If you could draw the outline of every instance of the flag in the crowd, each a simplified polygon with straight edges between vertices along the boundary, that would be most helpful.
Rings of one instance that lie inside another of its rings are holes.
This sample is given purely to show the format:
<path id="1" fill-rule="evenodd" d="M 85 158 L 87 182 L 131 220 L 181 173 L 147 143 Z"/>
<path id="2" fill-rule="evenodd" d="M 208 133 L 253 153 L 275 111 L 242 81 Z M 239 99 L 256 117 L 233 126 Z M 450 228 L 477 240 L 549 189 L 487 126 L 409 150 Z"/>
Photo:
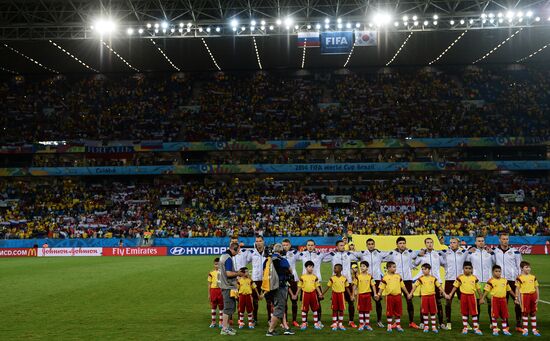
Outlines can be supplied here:
<path id="1" fill-rule="evenodd" d="M 320 41 L 319 32 L 300 32 L 298 33 L 297 46 L 300 47 L 319 47 L 320 45 Z"/>
<path id="2" fill-rule="evenodd" d="M 356 31 L 355 34 L 355 46 L 376 46 L 377 44 L 378 38 L 377 31 Z"/>

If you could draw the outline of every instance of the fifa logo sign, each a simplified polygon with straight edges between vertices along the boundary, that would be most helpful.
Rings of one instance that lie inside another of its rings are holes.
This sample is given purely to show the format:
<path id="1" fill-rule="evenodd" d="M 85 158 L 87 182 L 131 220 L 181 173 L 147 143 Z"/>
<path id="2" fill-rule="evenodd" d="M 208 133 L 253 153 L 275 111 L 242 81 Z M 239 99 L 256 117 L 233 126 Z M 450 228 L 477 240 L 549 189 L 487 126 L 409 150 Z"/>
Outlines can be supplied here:
<path id="1" fill-rule="evenodd" d="M 344 31 L 340 32 L 321 32 L 321 54 L 342 54 L 349 53 L 354 43 L 353 35 L 353 31 Z"/>
<path id="2" fill-rule="evenodd" d="M 326 46 L 338 46 L 343 45 L 345 46 L 349 44 L 348 39 L 344 36 L 334 36 L 330 37 L 325 37 L 325 42 Z"/>

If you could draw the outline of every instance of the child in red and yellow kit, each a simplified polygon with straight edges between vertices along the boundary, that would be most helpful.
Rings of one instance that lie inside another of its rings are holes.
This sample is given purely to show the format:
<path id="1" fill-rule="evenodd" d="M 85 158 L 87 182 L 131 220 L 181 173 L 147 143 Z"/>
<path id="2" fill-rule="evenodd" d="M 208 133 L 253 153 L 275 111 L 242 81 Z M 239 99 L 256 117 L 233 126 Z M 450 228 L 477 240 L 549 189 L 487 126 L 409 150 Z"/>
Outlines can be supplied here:
<path id="1" fill-rule="evenodd" d="M 399 332 L 405 332 L 401 326 L 402 304 L 402 290 L 408 296 L 409 294 L 400 275 L 396 273 L 396 266 L 395 262 L 390 261 L 386 263 L 387 273 L 382 279 L 379 285 L 379 289 L 378 296 L 382 296 L 385 292 L 386 300 L 387 332 L 391 333 L 394 328 L 392 325 L 395 321 L 395 329 Z"/>
<path id="2" fill-rule="evenodd" d="M 329 288 L 332 288 L 332 315 L 333 323 L 331 327 L 333 331 L 339 330 L 347 330 L 343 325 L 343 314 L 345 310 L 345 300 L 344 293 L 347 291 L 353 301 L 354 298 L 350 290 L 350 285 L 348 282 L 346 277 L 342 275 L 342 265 L 337 263 L 334 267 L 334 271 L 335 275 L 330 278 L 327 284 L 327 287 L 323 293 L 323 295 L 327 292 Z"/>
<path id="3" fill-rule="evenodd" d="M 479 335 L 483 335 L 482 331 L 479 328 L 479 322 L 478 318 L 479 314 L 477 307 L 476 293 L 480 297 L 480 286 L 479 281 L 475 275 L 473 275 L 473 267 L 471 262 L 465 261 L 463 264 L 463 274 L 458 276 L 453 284 L 453 288 L 449 294 L 451 298 L 457 290 L 460 290 L 461 295 L 460 300 L 461 314 L 462 312 L 463 329 L 462 334 L 468 334 L 468 324 L 469 316 L 471 316 L 475 334 Z"/>
<path id="4" fill-rule="evenodd" d="M 248 270 L 245 266 L 239 270 L 245 275 L 238 278 L 237 282 L 238 286 L 238 295 L 239 293 L 238 301 L 239 327 L 241 330 L 244 326 L 244 313 L 247 312 L 248 314 L 248 328 L 253 329 L 255 325 L 253 318 L 253 305 L 252 296 L 253 292 L 259 297 L 261 298 L 257 290 L 257 286 L 251 279 L 248 275 Z"/>
<path id="5" fill-rule="evenodd" d="M 516 280 L 516 303 L 521 304 L 523 323 L 523 336 L 528 336 L 528 323 L 529 317 L 531 317 L 532 331 L 533 335 L 540 336 L 540 334 L 537 328 L 536 320 L 537 304 L 539 296 L 539 284 L 535 276 L 531 274 L 531 268 L 530 263 L 523 261 L 520 263 L 521 273 Z"/>
<path id="6" fill-rule="evenodd" d="M 420 287 L 421 303 L 421 312 L 423 316 L 424 324 L 423 333 L 429 333 L 429 321 L 431 318 L 432 326 L 432 330 L 434 333 L 438 333 L 436 318 L 437 313 L 436 296 L 436 287 L 445 298 L 449 298 L 442 289 L 441 285 L 433 275 L 431 275 L 431 266 L 428 262 L 421 266 L 422 274 L 415 282 L 413 286 L 413 291 L 408 296 L 409 300 L 412 299 L 414 291 L 416 288 Z"/>
<path id="7" fill-rule="evenodd" d="M 354 280 L 354 284 L 356 288 L 359 314 L 359 320 L 360 324 L 358 330 L 361 331 L 365 329 L 369 331 L 373 330 L 370 324 L 370 312 L 372 309 L 371 297 L 374 292 L 375 300 L 379 297 L 376 292 L 376 285 L 374 280 L 368 272 L 369 264 L 366 260 L 360 263 L 360 273 L 357 274 Z"/>
<path id="8" fill-rule="evenodd" d="M 515 298 L 515 296 L 506 278 L 502 278 L 502 268 L 498 265 L 494 265 L 492 269 L 493 277 L 488 280 L 485 286 L 483 295 L 480 300 L 480 304 L 485 303 L 485 298 L 489 293 L 491 296 L 491 315 L 493 334 L 495 336 L 499 336 L 497 322 L 499 317 L 502 321 L 502 330 L 504 335 L 509 336 L 513 335 L 508 330 L 507 320 L 509 316 L 506 298 L 507 292 L 509 292 L 511 296 Z"/>
<path id="9" fill-rule="evenodd" d="M 222 322 L 223 310 L 223 299 L 221 290 L 218 285 L 219 267 L 219 258 L 214 258 L 214 268 L 208 275 L 208 296 L 211 307 L 211 321 L 210 328 L 216 328 L 216 309 L 218 309 L 219 315 L 219 325 L 221 326 Z"/>
<path id="10" fill-rule="evenodd" d="M 314 328 L 320 330 L 322 327 L 318 320 L 319 302 L 318 298 L 323 297 L 320 284 L 317 276 L 313 273 L 314 267 L 314 263 L 310 260 L 305 262 L 306 273 L 300 276 L 298 284 L 298 290 L 296 295 L 299 296 L 302 292 L 302 319 L 301 330 L 307 329 L 307 315 L 309 310 L 311 309 L 313 313 L 314 324 Z"/>

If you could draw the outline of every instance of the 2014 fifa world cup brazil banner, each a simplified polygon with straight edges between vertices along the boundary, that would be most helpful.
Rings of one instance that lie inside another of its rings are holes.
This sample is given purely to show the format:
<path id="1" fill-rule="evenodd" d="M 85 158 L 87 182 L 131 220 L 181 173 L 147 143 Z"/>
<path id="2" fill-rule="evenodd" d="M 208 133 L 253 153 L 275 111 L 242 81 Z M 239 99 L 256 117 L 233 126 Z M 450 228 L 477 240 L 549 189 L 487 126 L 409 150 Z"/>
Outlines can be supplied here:
<path id="1" fill-rule="evenodd" d="M 20 168 L 0 168 L 0 177 L 21 176 L 98 176 L 121 175 L 158 175 L 173 174 L 177 175 L 190 174 L 261 174 L 294 173 L 352 173 L 375 172 L 411 172 L 428 171 L 432 172 L 449 171 L 495 171 L 508 170 L 512 171 L 529 170 L 550 170 L 550 160 L 541 161 L 476 161 L 454 162 L 389 162 L 367 163 L 321 163 L 289 164 L 244 164 L 240 165 L 228 164 L 197 164 L 174 166 L 145 166 L 113 167 L 42 167 Z"/>

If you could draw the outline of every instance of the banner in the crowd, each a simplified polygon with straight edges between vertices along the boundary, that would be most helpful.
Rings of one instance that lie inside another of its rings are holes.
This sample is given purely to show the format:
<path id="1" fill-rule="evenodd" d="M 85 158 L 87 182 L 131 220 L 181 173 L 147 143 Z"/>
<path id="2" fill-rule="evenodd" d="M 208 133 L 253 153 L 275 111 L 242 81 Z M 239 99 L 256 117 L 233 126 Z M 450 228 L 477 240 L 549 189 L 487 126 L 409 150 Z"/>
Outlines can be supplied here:
<path id="1" fill-rule="evenodd" d="M 99 154 L 118 154 L 133 153 L 134 151 L 134 147 L 135 146 L 132 145 L 128 146 L 86 146 L 86 150 L 85 148 L 86 153 Z"/>
<path id="2" fill-rule="evenodd" d="M 335 32 L 321 32 L 321 54 L 346 54 L 350 52 L 354 43 L 353 36 L 353 31 L 339 31 Z"/>
<path id="3" fill-rule="evenodd" d="M 164 198 L 160 198 L 161 205 L 166 206 L 179 206 L 183 204 L 183 199 L 182 197 L 174 198 L 166 197 L 162 197 Z"/>
<path id="4" fill-rule="evenodd" d="M 369 235 L 354 234 L 351 236 L 354 244 L 355 244 L 356 250 L 360 251 L 367 250 L 366 241 L 370 238 L 374 239 L 377 249 L 383 251 L 388 251 L 396 249 L 396 240 L 401 236 L 391 236 Z M 409 235 L 403 236 L 406 240 L 407 244 L 407 248 L 414 250 L 419 250 L 425 248 L 425 238 L 431 238 L 434 242 L 434 249 L 439 250 L 444 250 L 448 248 L 441 244 L 438 238 L 435 234 L 427 234 L 425 235 Z"/>
<path id="5" fill-rule="evenodd" d="M 101 248 L 89 248 L 85 247 L 81 248 L 51 248 L 38 248 L 38 257 L 76 257 L 80 256 L 84 257 L 101 256 L 103 249 Z"/>
<path id="6" fill-rule="evenodd" d="M 31 248 L 0 248 L 0 257 L 37 257 L 38 252 L 36 248 L 29 247 Z"/>
<path id="7" fill-rule="evenodd" d="M 300 32 L 298 33 L 297 42 L 297 46 L 300 47 L 319 47 L 320 45 L 320 33 L 318 32 Z"/>
<path id="8" fill-rule="evenodd" d="M 124 175 L 156 175 L 173 174 L 177 175 L 198 174 L 253 174 L 298 173 L 354 173 L 377 172 L 413 172 L 468 171 L 497 171 L 508 170 L 512 171 L 531 170 L 545 171 L 550 169 L 550 160 L 543 160 L 539 161 L 476 161 L 454 162 L 384 162 L 362 163 L 323 163 L 291 164 L 198 164 L 174 166 L 133 166 L 125 167 L 121 166 L 109 167 L 62 167 L 0 168 L 0 177 L 25 176 L 101 176 Z"/>
<path id="9" fill-rule="evenodd" d="M 415 212 L 416 210 L 416 205 L 404 204 L 402 205 L 380 205 L 379 210 L 382 213 L 391 213 L 395 212 L 406 213 Z"/>
<path id="10" fill-rule="evenodd" d="M 517 203 L 521 203 L 523 202 L 525 198 L 525 194 L 523 190 L 519 188 L 519 190 L 514 191 L 514 193 L 503 193 L 499 194 L 499 196 L 503 201 L 508 203 L 512 203 L 516 202 Z"/>
<path id="11" fill-rule="evenodd" d="M 209 247 L 191 246 L 187 247 L 175 246 L 177 247 L 172 247 L 168 249 L 167 255 L 172 256 L 177 256 L 200 255 L 219 255 L 223 253 L 228 249 L 225 246 L 221 247 Z"/>
<path id="12" fill-rule="evenodd" d="M 19 201 L 19 199 L 8 199 L 4 200 L 0 200 L 0 208 L 7 208 L 11 207 L 16 206 Z"/>
<path id="13" fill-rule="evenodd" d="M 550 136 L 546 137 L 490 137 L 468 138 L 427 138 L 393 139 L 349 140 L 334 139 L 320 140 L 274 140 L 226 141 L 188 142 L 184 141 L 176 142 L 150 141 L 109 141 L 105 143 L 101 141 L 53 141 L 30 144 L 10 144 L 0 146 L 0 154 L 67 153 L 74 154 L 90 152 L 113 153 L 121 153 L 119 148 L 122 144 L 124 152 L 130 152 L 130 148 L 135 152 L 178 152 L 183 151 L 258 150 L 323 149 L 366 149 L 389 148 L 453 148 L 476 147 L 506 147 L 539 145 L 550 145 Z M 334 107 L 340 106 L 339 102 L 333 103 L 317 103 L 320 108 L 327 106 Z"/>
<path id="14" fill-rule="evenodd" d="M 103 256 L 167 256 L 167 247 L 116 247 L 114 248 L 103 248 Z"/>
<path id="15" fill-rule="evenodd" d="M 377 31 L 356 31 L 355 34 L 355 45 L 358 46 L 376 46 L 378 42 L 378 36 Z"/>
<path id="16" fill-rule="evenodd" d="M 349 195 L 326 195 L 325 198 L 327 203 L 332 204 L 337 204 L 342 203 L 347 204 L 351 203 L 351 196 Z"/>

